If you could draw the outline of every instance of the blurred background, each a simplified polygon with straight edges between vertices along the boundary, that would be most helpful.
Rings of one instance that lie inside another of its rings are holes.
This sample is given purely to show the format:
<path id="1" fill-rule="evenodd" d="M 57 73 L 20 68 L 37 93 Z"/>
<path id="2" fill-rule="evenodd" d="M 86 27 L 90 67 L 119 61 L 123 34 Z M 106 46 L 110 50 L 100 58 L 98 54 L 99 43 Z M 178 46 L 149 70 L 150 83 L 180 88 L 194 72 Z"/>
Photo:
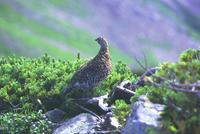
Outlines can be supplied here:
<path id="1" fill-rule="evenodd" d="M 200 0 L 0 0 L 0 56 L 8 55 L 12 55 L 30 57 L 38 57 L 46 53 L 54 57 L 65 60 L 75 60 L 77 53 L 81 53 L 81 57 L 88 58 L 96 55 L 99 47 L 94 40 L 96 37 L 101 36 L 106 37 L 110 44 L 111 55 L 113 63 L 115 63 L 120 60 L 129 65 L 135 70 L 140 68 L 136 62 L 135 57 L 144 63 L 144 57 L 146 56 L 148 66 L 153 66 L 165 61 L 176 61 L 180 53 L 187 48 L 198 48 L 200 43 Z"/>

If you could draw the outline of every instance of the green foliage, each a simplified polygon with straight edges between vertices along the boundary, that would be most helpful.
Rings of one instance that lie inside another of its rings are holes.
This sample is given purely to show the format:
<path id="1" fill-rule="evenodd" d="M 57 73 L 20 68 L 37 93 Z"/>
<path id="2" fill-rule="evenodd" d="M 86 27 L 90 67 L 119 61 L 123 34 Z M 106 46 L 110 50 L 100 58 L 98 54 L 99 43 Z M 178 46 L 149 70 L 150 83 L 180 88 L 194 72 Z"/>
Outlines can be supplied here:
<path id="1" fill-rule="evenodd" d="M 188 50 L 182 53 L 180 57 L 180 61 L 185 62 L 191 62 L 197 60 L 199 61 L 200 59 L 200 49 L 194 50 L 196 49 L 188 49 Z"/>
<path id="2" fill-rule="evenodd" d="M 20 58 L 12 57 L 2 57 L 0 60 L 0 103 L 5 105 L 10 104 L 16 105 L 20 104 L 23 109 L 29 110 L 29 109 L 33 110 L 37 110 L 42 108 L 46 110 L 59 105 L 58 97 L 59 97 L 61 91 L 69 80 L 74 72 L 85 62 L 79 59 L 73 62 L 63 61 L 57 60 L 52 58 L 45 54 L 42 58 L 34 59 L 25 58 L 21 57 Z"/>
<path id="3" fill-rule="evenodd" d="M 114 114 L 117 119 L 122 126 L 124 126 L 126 122 L 127 117 L 130 112 L 131 111 L 130 106 L 128 106 L 124 100 L 116 100 L 115 103 L 116 108 L 114 110 Z"/>
<path id="4" fill-rule="evenodd" d="M 151 93 L 151 89 L 147 86 L 143 86 L 145 87 L 141 87 L 137 89 L 134 96 L 130 98 L 132 99 L 130 100 L 132 104 L 136 102 L 140 96 L 144 94 L 148 94 Z"/>
<path id="5" fill-rule="evenodd" d="M 200 51 L 198 48 L 197 50 L 193 49 L 188 49 L 188 50 L 182 53 L 179 61 L 173 64 L 174 63 L 166 63 L 161 66 L 161 70 L 158 73 L 159 76 L 163 76 L 169 79 L 179 83 L 185 84 L 197 82 L 197 80 L 200 80 Z"/>
<path id="6" fill-rule="evenodd" d="M 95 96 L 104 95 L 110 91 L 116 84 L 118 84 L 124 80 L 131 80 L 132 82 L 136 81 L 137 78 L 136 75 L 134 75 L 128 66 L 120 61 L 114 66 L 116 67 L 113 67 L 112 71 L 108 78 L 103 82 L 101 86 L 96 88 L 94 94 L 95 92 Z"/>
<path id="7" fill-rule="evenodd" d="M 46 54 L 40 58 L 34 59 L 19 57 L 4 57 L 0 58 L 0 104 L 3 104 L 0 110 L 4 109 L 5 110 L 12 108 L 16 106 L 25 110 L 33 110 L 33 111 L 37 110 L 42 109 L 46 111 L 53 108 L 61 106 L 63 100 L 59 99 L 60 97 L 60 93 L 66 86 L 75 71 L 81 67 L 85 62 L 84 60 L 81 60 L 79 54 L 77 58 L 78 59 L 73 62 L 57 60 L 52 58 Z M 136 76 L 132 74 L 131 70 L 127 66 L 121 62 L 118 62 L 114 68 L 113 66 L 113 70 L 110 76 L 103 82 L 101 86 L 97 87 L 91 94 L 95 96 L 103 95 L 107 93 L 111 90 L 113 86 L 122 81 L 128 79 L 134 81 L 136 80 Z M 66 98 L 66 102 L 70 101 L 70 98 Z M 74 97 L 73 96 L 68 97 Z"/>
<path id="8" fill-rule="evenodd" d="M 75 71 L 81 67 L 85 62 L 85 60 L 80 59 L 80 55 L 78 55 L 77 59 L 73 62 L 57 60 L 45 54 L 43 57 L 35 59 L 26 58 L 22 57 L 4 57 L 0 58 L 0 101 L 1 107 L 0 111 L 4 110 L 8 112 L 6 113 L 0 115 L 0 127 L 7 131 L 11 133 L 39 133 L 43 132 L 47 133 L 51 130 L 47 121 L 42 118 L 41 112 L 38 113 L 34 112 L 26 112 L 29 111 L 37 111 L 42 108 L 45 111 L 58 107 L 65 109 L 68 114 L 67 117 L 73 116 L 81 112 L 70 97 L 73 97 L 73 94 L 66 97 L 65 100 L 65 104 L 60 98 L 60 94 L 63 89 L 67 84 Z M 136 80 L 136 76 L 132 74 L 131 70 L 127 66 L 120 61 L 114 68 L 110 76 L 103 82 L 101 86 L 97 87 L 91 94 L 96 96 L 105 94 L 109 92 L 112 87 L 121 81 L 127 79 Z M 128 106 L 120 101 L 116 103 L 118 108 L 118 113 L 119 114 L 123 115 L 124 118 L 127 113 Z M 18 108 L 21 109 L 17 112 L 9 112 L 9 110 L 14 108 Z"/>
<path id="9" fill-rule="evenodd" d="M 16 134 L 23 134 L 21 133 L 28 134 L 32 134 L 47 133 L 51 133 L 52 131 L 52 127 L 51 129 L 52 123 L 52 122 L 47 119 L 42 113 L 42 111 L 37 111 L 39 112 L 35 112 L 21 113 L 11 112 L 5 113 L 0 115 L 0 129 L 1 129 L 3 133 Z"/>
<path id="10" fill-rule="evenodd" d="M 199 132 L 200 128 L 200 108 L 199 106 L 200 102 L 199 98 L 196 94 L 180 92 L 176 92 L 169 89 L 163 88 L 162 87 L 158 88 L 149 85 L 149 86 L 142 87 L 137 90 L 136 95 L 137 96 L 132 97 L 132 102 L 135 102 L 138 97 L 142 94 L 147 94 L 151 101 L 164 104 L 167 106 L 162 114 L 162 116 L 163 126 L 169 130 L 173 133 L 179 133 L 184 134 L 191 133 L 195 134 Z M 166 79 L 182 84 L 189 84 L 197 82 L 200 80 L 200 51 L 198 48 L 197 50 L 193 49 L 188 49 L 188 50 L 182 53 L 178 62 L 174 63 L 165 63 L 161 65 L 161 69 L 155 74 L 158 76 L 165 77 Z M 200 89 L 196 88 L 196 90 L 200 90 Z M 163 83 L 164 85 L 167 83 Z"/>
<path id="11" fill-rule="evenodd" d="M 164 92 L 166 93 L 161 93 L 164 95 L 165 99 L 166 100 L 159 98 L 164 101 L 167 106 L 163 114 L 162 114 L 164 121 L 164 126 L 168 128 L 174 133 L 186 133 L 184 134 L 191 133 L 198 133 L 200 128 L 200 111 L 199 102 L 200 104 L 199 98 L 196 94 L 184 93 L 169 91 Z M 197 50 L 193 49 L 188 49 L 188 50 L 182 53 L 178 62 L 174 64 L 163 64 L 162 69 L 157 75 L 161 76 L 165 76 L 167 78 L 172 80 L 173 81 L 183 84 L 188 84 L 197 82 L 200 78 L 200 51 L 198 48 Z M 200 89 L 197 88 L 196 90 L 200 90 Z M 170 105 L 173 104 L 174 106 Z"/>

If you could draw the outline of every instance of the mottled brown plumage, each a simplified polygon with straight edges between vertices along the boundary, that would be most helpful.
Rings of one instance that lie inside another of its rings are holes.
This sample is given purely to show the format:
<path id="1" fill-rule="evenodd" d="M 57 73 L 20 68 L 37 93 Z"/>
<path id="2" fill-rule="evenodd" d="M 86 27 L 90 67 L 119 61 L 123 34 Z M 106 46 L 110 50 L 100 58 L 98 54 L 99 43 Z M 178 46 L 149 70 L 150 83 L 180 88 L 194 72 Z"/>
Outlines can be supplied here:
<path id="1" fill-rule="evenodd" d="M 68 87 L 64 90 L 63 95 L 65 95 L 73 90 L 88 90 L 92 89 L 97 86 L 108 76 L 111 71 L 111 62 L 110 58 L 108 45 L 106 40 L 104 38 L 100 37 L 96 39 L 96 40 L 100 46 L 100 49 L 97 55 L 91 60 L 86 64 L 79 69 L 73 76 L 70 82 Z"/>

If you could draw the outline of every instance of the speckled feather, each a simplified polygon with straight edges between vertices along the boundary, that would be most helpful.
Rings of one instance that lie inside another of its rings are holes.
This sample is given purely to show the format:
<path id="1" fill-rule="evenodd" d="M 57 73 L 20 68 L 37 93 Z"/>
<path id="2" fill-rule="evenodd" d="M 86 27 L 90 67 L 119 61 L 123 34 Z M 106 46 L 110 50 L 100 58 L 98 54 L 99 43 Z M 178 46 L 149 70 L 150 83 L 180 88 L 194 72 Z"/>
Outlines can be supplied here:
<path id="1" fill-rule="evenodd" d="M 107 78 L 107 77 L 111 71 L 112 67 L 109 53 L 109 49 L 107 45 L 107 42 L 101 37 L 100 37 L 96 39 L 98 43 L 99 43 L 101 47 L 98 54 L 91 60 L 86 64 L 81 67 L 73 76 L 70 82 L 68 87 L 64 90 L 63 95 L 64 95 L 76 89 L 87 90 L 92 89 L 100 84 L 103 80 Z"/>

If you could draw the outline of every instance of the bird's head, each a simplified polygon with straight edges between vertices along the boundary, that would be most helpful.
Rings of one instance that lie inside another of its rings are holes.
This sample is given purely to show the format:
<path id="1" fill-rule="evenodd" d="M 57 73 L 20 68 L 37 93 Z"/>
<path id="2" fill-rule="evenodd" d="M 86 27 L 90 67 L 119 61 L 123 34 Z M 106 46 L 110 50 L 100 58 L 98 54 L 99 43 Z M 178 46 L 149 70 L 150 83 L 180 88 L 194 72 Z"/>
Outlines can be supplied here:
<path id="1" fill-rule="evenodd" d="M 108 46 L 108 44 L 105 38 L 101 37 L 99 37 L 96 39 L 94 40 L 98 42 L 97 43 L 102 47 L 100 48 L 107 48 Z"/>

